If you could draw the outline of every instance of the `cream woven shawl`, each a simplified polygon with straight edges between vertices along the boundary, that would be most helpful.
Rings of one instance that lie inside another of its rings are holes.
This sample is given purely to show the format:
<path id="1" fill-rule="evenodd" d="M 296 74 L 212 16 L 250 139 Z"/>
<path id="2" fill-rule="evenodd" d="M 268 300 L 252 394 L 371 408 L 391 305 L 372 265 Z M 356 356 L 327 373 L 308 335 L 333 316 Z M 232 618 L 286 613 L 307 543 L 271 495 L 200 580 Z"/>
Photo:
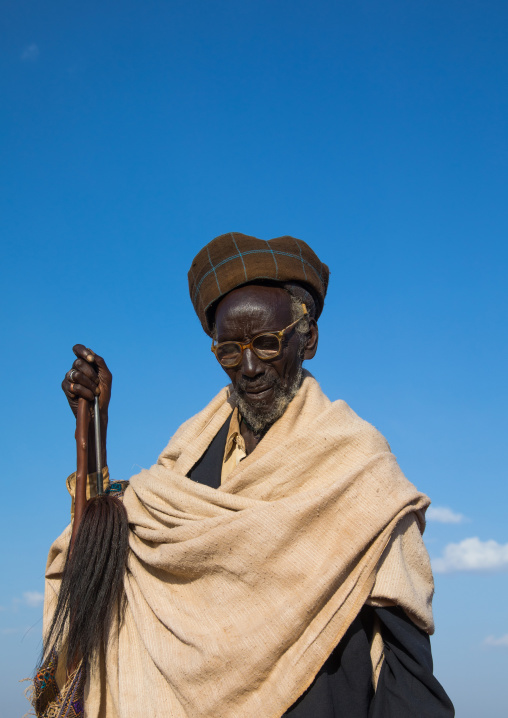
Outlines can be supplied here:
<path id="1" fill-rule="evenodd" d="M 233 409 L 229 389 L 224 389 L 207 407 L 180 428 L 154 466 L 132 478 L 124 499 L 131 525 L 130 552 L 125 583 L 127 602 L 123 623 L 112 626 L 107 655 L 86 686 L 86 718 L 279 718 L 307 688 L 364 603 L 400 605 L 423 628 L 432 633 L 432 575 L 420 532 L 428 500 L 404 477 L 384 438 L 372 426 L 359 418 L 343 401 L 330 402 L 308 372 L 300 390 L 281 419 L 275 423 L 257 447 L 217 491 L 185 478 Z M 46 619 L 50 616 L 60 580 L 68 529 L 52 547 L 48 561 Z"/>

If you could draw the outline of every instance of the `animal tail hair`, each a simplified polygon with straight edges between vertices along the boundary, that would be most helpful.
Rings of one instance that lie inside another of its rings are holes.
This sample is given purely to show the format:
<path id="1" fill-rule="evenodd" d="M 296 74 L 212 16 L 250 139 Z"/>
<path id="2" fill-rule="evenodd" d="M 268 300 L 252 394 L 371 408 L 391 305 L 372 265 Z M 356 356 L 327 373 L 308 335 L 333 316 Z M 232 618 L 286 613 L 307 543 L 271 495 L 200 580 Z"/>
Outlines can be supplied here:
<path id="1" fill-rule="evenodd" d="M 115 497 L 104 494 L 89 500 L 83 514 L 72 551 L 68 552 L 55 612 L 45 639 L 39 668 L 53 651 L 66 651 L 67 670 L 69 674 L 82 658 L 85 671 L 95 662 L 101 649 L 106 646 L 109 629 L 115 608 L 123 604 L 123 584 L 128 548 L 128 521 L 126 511 L 121 500 Z"/>

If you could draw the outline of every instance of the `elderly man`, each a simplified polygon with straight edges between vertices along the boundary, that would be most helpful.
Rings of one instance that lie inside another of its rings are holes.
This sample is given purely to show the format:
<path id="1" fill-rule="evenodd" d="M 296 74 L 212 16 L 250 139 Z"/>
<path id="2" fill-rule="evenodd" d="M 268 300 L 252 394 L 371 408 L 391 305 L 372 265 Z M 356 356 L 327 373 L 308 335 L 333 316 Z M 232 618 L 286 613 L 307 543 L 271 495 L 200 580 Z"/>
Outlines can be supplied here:
<path id="1" fill-rule="evenodd" d="M 317 320 L 323 308 L 329 271 L 305 242 L 286 236 L 267 241 L 232 232 L 214 239 L 197 254 L 188 273 L 191 299 L 205 332 L 212 338 L 212 350 L 231 382 L 207 407 L 180 427 L 155 465 L 114 490 L 121 490 L 129 524 L 129 549 L 119 612 L 108 627 L 107 643 L 72 696 L 63 674 L 46 705 L 39 701 L 39 715 L 80 715 L 89 717 L 264 718 L 451 718 L 454 708 L 433 674 L 428 634 L 433 632 L 431 605 L 433 585 L 429 560 L 421 538 L 428 499 L 404 478 L 384 438 L 342 401 L 331 402 L 301 363 L 314 357 L 318 342 Z M 82 345 L 75 345 L 77 357 L 62 386 L 75 413 L 79 397 L 89 400 L 100 394 L 104 452 L 111 376 L 103 359 Z M 51 548 L 47 572 L 46 626 L 54 609 L 70 534 L 69 528 Z M 55 659 L 43 678 L 55 680 Z"/>

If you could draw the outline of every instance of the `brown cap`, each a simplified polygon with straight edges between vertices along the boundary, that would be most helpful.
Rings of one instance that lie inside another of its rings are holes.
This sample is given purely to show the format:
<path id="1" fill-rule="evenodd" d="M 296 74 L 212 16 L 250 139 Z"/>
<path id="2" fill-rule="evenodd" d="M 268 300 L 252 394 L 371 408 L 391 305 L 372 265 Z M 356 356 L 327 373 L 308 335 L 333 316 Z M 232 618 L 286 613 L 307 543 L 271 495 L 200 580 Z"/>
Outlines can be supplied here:
<path id="1" fill-rule="evenodd" d="M 235 232 L 218 236 L 205 246 L 195 257 L 188 274 L 190 297 L 196 312 L 206 333 L 211 335 L 212 331 L 214 306 L 221 298 L 234 289 L 246 284 L 265 281 L 278 283 L 297 282 L 306 288 L 312 295 L 316 303 L 316 319 L 320 314 L 323 308 L 329 277 L 329 269 L 304 241 L 288 236 L 284 236 L 268 240 L 263 240 Z"/>

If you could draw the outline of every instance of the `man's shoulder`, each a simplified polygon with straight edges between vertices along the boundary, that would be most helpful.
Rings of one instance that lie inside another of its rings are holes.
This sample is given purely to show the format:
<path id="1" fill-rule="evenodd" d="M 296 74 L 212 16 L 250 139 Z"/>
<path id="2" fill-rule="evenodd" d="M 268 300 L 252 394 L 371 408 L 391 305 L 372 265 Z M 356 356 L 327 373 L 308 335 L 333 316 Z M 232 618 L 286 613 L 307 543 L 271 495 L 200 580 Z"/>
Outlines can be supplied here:
<path id="1" fill-rule="evenodd" d="M 168 444 L 159 457 L 158 463 L 164 463 L 168 459 L 176 459 L 182 452 L 188 448 L 190 443 L 202 440 L 204 436 L 214 436 L 234 409 L 235 403 L 232 396 L 231 385 L 222 388 L 216 396 L 201 410 L 182 423 L 170 439 Z"/>
<path id="2" fill-rule="evenodd" d="M 370 446 L 370 451 L 391 451 L 389 444 L 383 434 L 370 422 L 362 417 L 343 399 L 337 399 L 333 400 L 325 394 L 317 380 L 308 372 L 306 378 L 308 390 L 305 397 L 315 408 L 315 419 L 314 426 L 319 432 L 334 435 L 341 440 L 346 435 L 353 436 Z"/>

